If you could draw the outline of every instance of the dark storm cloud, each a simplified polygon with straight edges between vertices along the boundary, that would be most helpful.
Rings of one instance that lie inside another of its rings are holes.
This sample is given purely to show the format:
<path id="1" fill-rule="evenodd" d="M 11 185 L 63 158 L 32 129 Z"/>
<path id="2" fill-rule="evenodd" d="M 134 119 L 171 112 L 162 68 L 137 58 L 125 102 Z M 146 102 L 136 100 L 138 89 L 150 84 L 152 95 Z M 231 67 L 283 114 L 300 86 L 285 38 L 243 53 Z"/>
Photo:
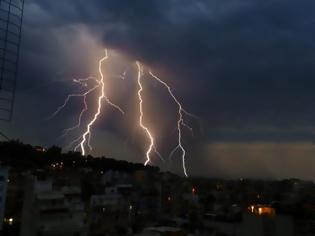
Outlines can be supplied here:
<path id="1" fill-rule="evenodd" d="M 314 104 L 315 76 L 314 64 L 315 60 L 315 52 L 314 41 L 315 34 L 314 1 L 285 1 L 275 0 L 262 3 L 261 1 L 185 1 L 170 1 L 166 4 L 156 1 L 151 1 L 148 5 L 136 4 L 129 8 L 117 0 L 114 5 L 110 0 L 112 21 L 125 27 L 114 27 L 104 33 L 104 42 L 108 45 L 142 60 L 155 67 L 164 69 L 177 78 L 181 78 L 180 83 L 189 87 L 189 92 L 183 88 L 182 95 L 195 113 L 206 119 L 209 126 L 228 125 L 244 128 L 248 125 L 252 126 L 268 125 L 277 127 L 304 126 L 314 126 L 315 115 L 313 111 Z M 275 138 L 286 135 L 279 135 L 275 133 Z M 311 136 L 310 132 L 305 138 L 307 139 Z M 249 139 L 254 138 L 249 132 Z M 106 0 L 104 4 L 106 10 Z"/>
<path id="2" fill-rule="evenodd" d="M 50 45 L 47 49 L 49 30 L 62 26 L 76 24 L 86 24 L 92 29 L 97 37 L 102 37 L 106 46 L 116 49 L 135 59 L 139 59 L 152 66 L 168 73 L 170 78 L 181 78 L 179 89 L 186 103 L 198 114 L 215 126 L 228 124 L 242 126 L 244 121 L 251 124 L 288 125 L 313 125 L 312 94 L 315 88 L 313 63 L 315 63 L 314 31 L 315 21 L 314 17 L 315 3 L 305 0 L 298 2 L 294 1 L 274 0 L 265 2 L 241 0 L 235 1 L 179 1 L 175 0 L 165 1 L 135 1 L 117 0 L 95 1 L 64 1 L 34 0 L 27 3 L 30 13 L 35 15 L 26 17 L 26 40 L 30 28 L 41 28 L 40 32 L 46 31 L 44 35 L 32 35 L 32 41 L 23 43 L 26 48 L 30 46 L 33 55 L 43 43 L 43 50 L 59 50 L 60 45 Z M 51 65 L 49 57 L 44 59 L 40 68 L 44 68 Z M 34 45 L 34 37 L 38 37 L 38 45 Z M 43 51 L 36 54 L 50 54 Z M 232 113 L 235 119 L 229 120 Z"/>
<path id="3" fill-rule="evenodd" d="M 216 86 L 215 91 L 232 93 L 239 92 L 243 93 L 260 92 L 274 93 L 283 92 L 312 92 L 314 87 L 312 66 L 314 62 L 314 45 L 313 41 L 315 21 L 313 14 L 315 5 L 312 1 L 302 0 L 298 4 L 294 1 L 274 0 L 265 2 L 241 0 L 235 1 L 178 1 L 174 0 L 166 1 L 135 1 L 117 0 L 95 1 L 55 1 L 42 0 L 29 2 L 33 7 L 41 9 L 43 18 L 50 19 L 51 27 L 61 24 L 83 23 L 104 31 L 104 42 L 108 45 L 150 63 L 161 64 L 169 70 L 184 74 L 190 80 L 214 80 Z M 30 17 L 30 21 L 37 25 L 47 27 L 47 21 Z"/>
<path id="4" fill-rule="evenodd" d="M 313 137 L 315 97 L 315 15 L 315 2 L 310 0 L 271 0 L 267 1 L 253 0 L 166 0 L 100 0 L 96 1 L 76 0 L 30 0 L 26 2 L 18 97 L 17 101 L 15 126 L 17 130 L 15 135 L 28 139 L 30 130 L 41 130 L 31 136 L 41 143 L 53 143 L 58 130 L 65 126 L 65 122 L 71 123 L 73 116 L 57 121 L 58 128 L 52 127 L 42 121 L 38 122 L 57 106 L 71 88 L 65 84 L 50 84 L 50 81 L 75 75 L 87 75 L 89 68 L 83 59 L 89 50 L 86 41 L 78 39 L 82 28 L 87 29 L 83 35 L 89 34 L 96 42 L 122 53 L 134 60 L 140 60 L 151 67 L 173 85 L 188 109 L 201 117 L 204 136 L 200 138 L 202 143 L 218 141 L 244 142 L 249 141 L 280 142 L 312 141 Z M 25 117 L 28 107 L 32 107 L 33 112 Z M 24 128 L 25 121 L 33 128 Z M 83 47 L 87 49 L 78 50 L 70 49 Z M 38 85 L 43 86 L 38 89 L 33 89 Z"/>

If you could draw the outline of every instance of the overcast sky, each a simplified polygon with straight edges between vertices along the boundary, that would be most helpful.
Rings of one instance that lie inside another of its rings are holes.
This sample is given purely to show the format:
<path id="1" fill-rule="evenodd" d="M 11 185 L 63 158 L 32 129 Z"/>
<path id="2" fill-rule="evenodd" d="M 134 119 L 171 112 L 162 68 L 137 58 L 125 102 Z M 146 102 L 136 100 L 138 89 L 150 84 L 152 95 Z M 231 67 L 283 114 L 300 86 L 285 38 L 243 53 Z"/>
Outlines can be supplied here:
<path id="1" fill-rule="evenodd" d="M 136 125 L 137 107 L 135 96 L 135 68 L 132 63 L 137 59 L 158 74 L 170 84 L 187 109 L 198 116 L 201 120 L 191 122 L 196 132 L 193 138 L 186 132 L 184 143 L 188 151 L 188 172 L 193 175 L 228 177 L 250 177 L 277 178 L 296 177 L 314 179 L 315 147 L 313 143 L 315 123 L 315 2 L 310 0 L 270 0 L 266 1 L 254 0 L 99 0 L 27 0 L 25 4 L 21 54 L 17 96 L 13 122 L 4 126 L 7 135 L 25 142 L 47 146 L 54 144 L 65 146 L 79 133 L 64 139 L 58 138 L 64 129 L 74 124 L 82 106 L 81 100 L 76 100 L 52 121 L 46 119 L 63 101 L 69 92 L 79 91 L 71 82 L 73 78 L 86 77 L 97 72 L 97 61 L 103 54 L 103 48 L 108 48 L 113 56 L 113 62 L 107 67 L 115 72 L 127 65 L 127 81 L 113 83 L 109 95 L 127 111 L 127 117 L 122 117 L 107 106 L 100 120 L 93 129 L 92 143 L 95 147 L 93 154 L 140 162 L 144 160 L 146 139 Z M 165 92 L 156 84 L 147 82 L 148 96 L 146 106 L 151 115 L 147 118 L 158 134 L 157 140 L 163 155 L 167 156 L 176 140 L 172 127 L 176 125 L 173 115 L 177 113 L 170 104 Z M 169 168 L 181 174 L 179 156 L 175 156 L 172 163 L 155 162 L 165 169 Z"/>

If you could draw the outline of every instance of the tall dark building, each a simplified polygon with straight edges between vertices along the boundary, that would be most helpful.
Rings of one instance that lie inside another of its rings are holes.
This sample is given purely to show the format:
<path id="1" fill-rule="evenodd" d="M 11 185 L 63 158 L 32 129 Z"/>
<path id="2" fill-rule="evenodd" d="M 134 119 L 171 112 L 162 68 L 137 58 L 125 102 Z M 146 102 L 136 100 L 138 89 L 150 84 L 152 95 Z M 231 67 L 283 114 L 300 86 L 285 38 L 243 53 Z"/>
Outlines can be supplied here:
<path id="1" fill-rule="evenodd" d="M 23 16 L 24 0 L 0 0 L 0 121 L 10 121 L 12 117 L 15 95 L 18 66 L 19 54 L 21 38 L 21 32 Z"/>

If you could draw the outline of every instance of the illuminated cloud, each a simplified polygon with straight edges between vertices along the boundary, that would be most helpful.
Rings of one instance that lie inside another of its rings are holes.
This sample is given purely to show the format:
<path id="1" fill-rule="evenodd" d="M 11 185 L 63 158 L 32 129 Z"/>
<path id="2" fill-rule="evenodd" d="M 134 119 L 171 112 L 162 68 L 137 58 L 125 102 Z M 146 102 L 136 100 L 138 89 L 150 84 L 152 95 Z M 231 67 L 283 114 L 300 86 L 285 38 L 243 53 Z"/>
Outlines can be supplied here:
<path id="1" fill-rule="evenodd" d="M 205 145 L 204 150 L 205 159 L 203 160 L 205 168 L 202 171 L 204 175 L 213 176 L 217 176 L 231 178 L 239 177 L 240 178 L 267 178 L 276 179 L 291 178 L 314 179 L 314 170 L 315 160 L 314 156 L 315 146 L 313 143 L 305 142 L 286 142 L 282 143 L 262 142 L 244 143 L 246 142 L 218 142 Z"/>
<path id="2" fill-rule="evenodd" d="M 165 78 L 172 86 L 176 85 L 177 91 L 187 109 L 202 118 L 202 135 L 189 143 L 197 149 L 210 141 L 233 142 L 237 145 L 246 145 L 252 139 L 258 142 L 271 142 L 282 150 L 280 142 L 311 143 L 315 117 L 315 68 L 315 32 L 314 17 L 315 1 L 274 0 L 270 1 L 248 0 L 229 1 L 225 0 L 201 1 L 180 0 L 162 1 L 158 0 L 146 1 L 115 0 L 93 1 L 75 0 L 31 0 L 26 2 L 19 85 L 14 123 L 6 128 L 8 135 L 29 142 L 52 144 L 64 126 L 73 124 L 73 117 L 69 115 L 53 124 L 48 125 L 42 121 L 62 100 L 71 87 L 63 83 L 44 84 L 49 81 L 88 75 L 97 70 L 94 65 L 96 58 L 100 58 L 100 50 L 104 45 L 121 53 L 128 58 L 141 61 L 152 68 Z M 98 126 L 102 130 L 110 130 L 114 135 L 125 136 L 112 120 L 109 127 Z M 289 162 L 287 173 L 296 174 L 297 167 L 308 160 L 296 158 L 298 164 Z M 202 162 L 190 160 L 205 159 L 204 153 L 199 157 L 194 155 L 189 161 L 202 169 Z M 306 148 L 302 145 L 300 156 L 307 155 Z M 266 171 L 266 175 L 281 175 L 281 173 Z M 262 161 L 269 158 L 264 155 L 257 154 Z M 267 146 L 267 150 L 278 151 Z M 218 159 L 211 159 L 215 164 Z"/>

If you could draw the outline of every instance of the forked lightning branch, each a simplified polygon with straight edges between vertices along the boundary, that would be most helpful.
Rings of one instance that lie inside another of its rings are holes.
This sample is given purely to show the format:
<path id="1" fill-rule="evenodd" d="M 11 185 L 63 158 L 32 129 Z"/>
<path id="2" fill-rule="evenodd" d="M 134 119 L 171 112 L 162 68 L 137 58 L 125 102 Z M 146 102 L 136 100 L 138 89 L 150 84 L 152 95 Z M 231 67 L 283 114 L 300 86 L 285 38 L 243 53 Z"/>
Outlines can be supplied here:
<path id="1" fill-rule="evenodd" d="M 87 153 L 92 150 L 91 140 L 92 138 L 92 130 L 100 116 L 106 104 L 114 108 L 124 116 L 124 110 L 119 106 L 112 102 L 106 93 L 106 85 L 103 65 L 109 60 L 110 56 L 107 49 L 104 50 L 105 55 L 98 61 L 98 77 L 89 77 L 81 79 L 74 79 L 73 82 L 87 89 L 83 93 L 69 94 L 62 105 L 48 118 L 53 119 L 62 109 L 66 107 L 69 101 L 73 98 L 77 97 L 82 98 L 84 106 L 79 115 L 77 123 L 74 126 L 64 130 L 63 137 L 73 130 L 81 129 L 81 135 L 70 143 L 77 152 L 79 149 L 84 157 Z M 192 129 L 186 121 L 187 117 L 196 117 L 185 110 L 179 100 L 175 95 L 171 87 L 164 81 L 147 69 L 138 61 L 135 64 L 137 69 L 138 103 L 139 112 L 138 123 L 147 139 L 147 143 L 145 149 L 145 165 L 152 163 L 153 155 L 155 155 L 164 160 L 158 151 L 155 142 L 155 137 L 148 124 L 143 121 L 146 115 L 143 108 L 146 101 L 143 96 L 144 89 L 143 80 L 147 78 L 143 75 L 147 74 L 149 78 L 151 78 L 156 81 L 166 89 L 171 98 L 175 103 L 178 109 L 176 114 L 177 120 L 176 131 L 177 129 L 177 145 L 171 152 L 169 156 L 170 158 L 177 153 L 179 153 L 181 157 L 183 171 L 185 176 L 188 177 L 186 165 L 186 151 L 183 142 L 183 129 L 185 128 L 192 132 Z M 89 111 L 89 106 L 87 101 L 88 97 L 93 95 L 94 93 L 98 94 L 94 102 L 97 108 L 95 112 L 85 121 L 83 121 L 83 117 Z M 122 76 L 118 76 L 125 80 L 126 72 L 124 72 Z"/>

